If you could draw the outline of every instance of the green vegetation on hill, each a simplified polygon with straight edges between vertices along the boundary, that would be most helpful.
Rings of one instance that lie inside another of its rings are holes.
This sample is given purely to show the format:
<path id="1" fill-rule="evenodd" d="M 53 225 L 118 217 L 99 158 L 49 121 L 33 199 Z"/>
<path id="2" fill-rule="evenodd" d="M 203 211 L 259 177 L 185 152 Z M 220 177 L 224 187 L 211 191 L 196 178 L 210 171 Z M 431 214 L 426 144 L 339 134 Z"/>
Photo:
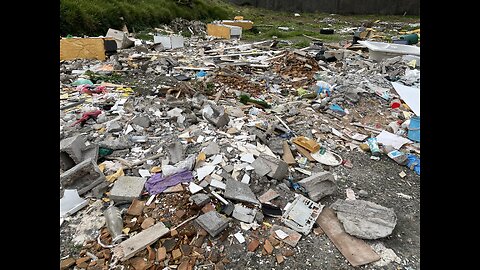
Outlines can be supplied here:
<path id="1" fill-rule="evenodd" d="M 156 27 L 164 23 L 168 23 L 175 18 L 179 17 L 190 20 L 195 19 L 206 21 L 222 19 L 227 19 L 231 17 L 230 11 L 225 8 L 225 4 L 220 1 L 206 0 L 112 0 L 108 1 L 102 0 L 60 0 L 60 32 L 63 37 L 69 34 L 81 36 L 83 35 L 94 36 L 103 35 L 107 32 L 108 28 L 120 29 L 125 22 L 130 31 L 133 29 L 140 30 L 151 27 Z M 123 17 L 124 21 L 119 18 Z"/>

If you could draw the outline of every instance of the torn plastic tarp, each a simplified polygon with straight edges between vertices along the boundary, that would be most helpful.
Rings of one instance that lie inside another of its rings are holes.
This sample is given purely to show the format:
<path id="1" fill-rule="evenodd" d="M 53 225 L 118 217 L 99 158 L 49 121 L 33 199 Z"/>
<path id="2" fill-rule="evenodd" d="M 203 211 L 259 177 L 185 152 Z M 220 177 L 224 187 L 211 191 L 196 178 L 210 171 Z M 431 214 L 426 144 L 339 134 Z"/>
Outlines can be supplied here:
<path id="1" fill-rule="evenodd" d="M 161 173 L 156 174 L 148 179 L 146 183 L 145 182 L 145 187 L 149 193 L 149 194 L 153 195 L 158 194 L 162 192 L 169 187 L 174 186 L 180 183 L 184 183 L 189 182 L 193 179 L 193 175 L 191 171 L 185 170 L 164 178 Z"/>

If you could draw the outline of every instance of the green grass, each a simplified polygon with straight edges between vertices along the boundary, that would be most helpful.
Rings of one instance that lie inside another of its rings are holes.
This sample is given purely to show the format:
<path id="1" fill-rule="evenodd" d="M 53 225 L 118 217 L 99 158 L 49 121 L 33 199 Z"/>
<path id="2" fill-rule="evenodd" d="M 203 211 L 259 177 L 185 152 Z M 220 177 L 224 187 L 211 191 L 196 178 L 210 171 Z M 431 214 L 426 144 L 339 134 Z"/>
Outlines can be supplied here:
<path id="1" fill-rule="evenodd" d="M 79 36 L 86 35 L 91 36 L 106 35 L 108 28 L 121 29 L 124 22 L 131 32 L 133 28 L 136 31 L 156 27 L 164 23 L 168 23 L 175 18 L 179 17 L 191 20 L 194 19 L 206 21 L 210 21 L 216 19 L 226 19 L 232 17 L 229 10 L 225 9 L 226 5 L 223 2 L 214 0 L 195 0 L 189 1 L 167 0 L 113 0 L 109 1 L 99 0 L 60 0 L 60 33 L 63 37 L 69 34 Z M 123 17 L 124 21 L 119 18 Z"/>

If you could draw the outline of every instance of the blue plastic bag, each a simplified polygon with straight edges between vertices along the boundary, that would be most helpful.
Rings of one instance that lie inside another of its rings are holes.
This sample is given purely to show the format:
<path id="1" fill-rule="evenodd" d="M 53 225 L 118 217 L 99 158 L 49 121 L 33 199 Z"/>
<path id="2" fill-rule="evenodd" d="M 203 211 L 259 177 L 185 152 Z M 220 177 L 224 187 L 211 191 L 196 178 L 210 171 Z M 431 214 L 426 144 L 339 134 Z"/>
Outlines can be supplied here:
<path id="1" fill-rule="evenodd" d="M 206 72 L 202 70 L 198 72 L 197 72 L 196 76 L 197 78 L 204 77 L 207 75 L 207 72 Z"/>
<path id="2" fill-rule="evenodd" d="M 410 154 L 407 157 L 408 160 L 406 166 L 412 170 L 414 170 L 416 174 L 420 175 L 420 158 L 414 155 Z"/>

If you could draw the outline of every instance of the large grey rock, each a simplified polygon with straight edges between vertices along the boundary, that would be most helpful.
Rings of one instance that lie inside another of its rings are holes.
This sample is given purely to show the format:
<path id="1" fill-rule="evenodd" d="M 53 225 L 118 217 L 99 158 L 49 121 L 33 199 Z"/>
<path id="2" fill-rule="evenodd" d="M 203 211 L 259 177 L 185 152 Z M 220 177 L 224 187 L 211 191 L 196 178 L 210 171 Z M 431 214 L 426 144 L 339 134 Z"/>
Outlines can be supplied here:
<path id="1" fill-rule="evenodd" d="M 79 196 L 85 193 L 101 183 L 105 180 L 105 176 L 92 159 L 91 158 L 83 161 L 66 171 L 60 175 L 60 182 L 62 187 L 66 189 L 77 189 Z"/>
<path id="2" fill-rule="evenodd" d="M 119 123 L 118 121 L 114 121 L 110 123 L 107 129 L 108 132 L 117 132 L 122 131 L 122 127 Z"/>
<path id="3" fill-rule="evenodd" d="M 220 149 L 217 143 L 213 141 L 212 140 L 203 150 L 203 151 L 207 157 L 218 154 L 220 151 Z"/>
<path id="4" fill-rule="evenodd" d="M 203 117 L 218 128 L 220 128 L 228 124 L 229 120 L 230 120 L 228 115 L 225 112 L 224 108 L 221 106 L 217 106 L 212 104 L 208 104 L 203 108 L 202 113 Z"/>
<path id="5" fill-rule="evenodd" d="M 336 191 L 337 187 L 334 181 L 335 181 L 334 176 L 329 172 L 324 171 L 319 173 L 314 174 L 298 182 L 299 185 L 306 189 L 307 192 L 310 199 L 317 202 L 322 198 L 328 195 L 332 194 Z"/>
<path id="6" fill-rule="evenodd" d="M 204 229 L 213 237 L 214 237 L 227 228 L 229 223 L 230 219 L 222 215 L 215 211 L 210 211 L 198 217 L 195 221 L 196 223 Z"/>
<path id="7" fill-rule="evenodd" d="M 148 117 L 144 116 L 137 116 L 132 120 L 132 124 L 135 124 L 144 128 L 148 128 L 150 125 L 150 119 Z"/>
<path id="8" fill-rule="evenodd" d="M 185 159 L 185 150 L 180 142 L 176 141 L 177 142 L 172 142 L 171 144 L 167 145 L 167 149 L 169 157 L 169 159 L 171 164 L 175 164 Z"/>
<path id="9" fill-rule="evenodd" d="M 255 218 L 256 211 L 252 209 L 245 207 L 240 204 L 235 204 L 234 211 L 233 209 L 232 217 L 238 220 L 242 221 L 246 223 L 252 223 Z"/>
<path id="10" fill-rule="evenodd" d="M 260 177 L 267 175 L 272 178 L 279 180 L 282 180 L 288 173 L 288 164 L 282 160 L 276 158 L 265 154 L 261 154 L 260 156 L 251 163 L 251 166 L 255 168 L 256 174 Z"/>
<path id="11" fill-rule="evenodd" d="M 117 138 L 109 137 L 99 143 L 100 148 L 101 147 L 106 148 L 114 150 L 120 150 L 129 148 L 134 144 L 125 136 L 121 136 Z"/>
<path id="12" fill-rule="evenodd" d="M 88 146 L 87 147 L 85 143 L 86 139 L 83 135 L 77 135 L 61 140 L 60 145 L 60 168 L 65 171 L 73 167 L 83 161 L 90 158 L 96 163 L 98 156 L 98 145 L 94 144 Z"/>
<path id="13" fill-rule="evenodd" d="M 230 199 L 237 201 L 256 204 L 260 205 L 260 203 L 256 198 L 254 194 L 251 190 L 248 184 L 243 183 L 239 181 L 233 180 L 228 180 L 227 179 L 226 184 L 225 195 L 224 193 L 225 198 Z"/>
<path id="14" fill-rule="evenodd" d="M 354 236 L 365 239 L 376 239 L 385 237 L 391 234 L 396 225 L 397 219 L 395 212 L 391 208 L 387 208 L 369 201 L 359 200 L 343 200 L 339 199 L 329 207 L 336 211 L 338 218 L 343 225 L 346 232 Z"/>
<path id="15" fill-rule="evenodd" d="M 115 183 L 109 194 L 109 198 L 115 201 L 132 201 L 136 198 L 139 198 L 144 187 L 145 181 L 146 183 L 146 178 L 139 177 L 125 176 L 120 176 L 115 182 Z"/>

